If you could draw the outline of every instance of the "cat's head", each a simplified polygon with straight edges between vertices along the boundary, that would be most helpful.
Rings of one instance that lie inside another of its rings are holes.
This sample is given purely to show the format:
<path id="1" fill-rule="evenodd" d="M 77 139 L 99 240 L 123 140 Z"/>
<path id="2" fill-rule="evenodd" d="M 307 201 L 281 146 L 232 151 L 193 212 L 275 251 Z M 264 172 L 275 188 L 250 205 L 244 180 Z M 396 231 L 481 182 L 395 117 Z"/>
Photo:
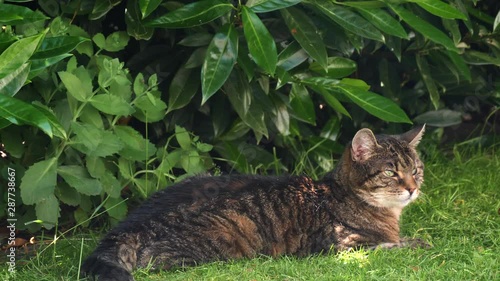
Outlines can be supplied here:
<path id="1" fill-rule="evenodd" d="M 350 151 L 351 169 L 349 172 L 349 179 L 354 190 L 364 201 L 373 206 L 380 207 L 401 209 L 418 197 L 424 174 L 424 166 L 417 154 L 416 147 L 420 141 L 425 129 L 425 125 L 413 129 L 401 135 L 374 135 L 371 130 L 365 128 L 357 132 L 350 145 Z"/>

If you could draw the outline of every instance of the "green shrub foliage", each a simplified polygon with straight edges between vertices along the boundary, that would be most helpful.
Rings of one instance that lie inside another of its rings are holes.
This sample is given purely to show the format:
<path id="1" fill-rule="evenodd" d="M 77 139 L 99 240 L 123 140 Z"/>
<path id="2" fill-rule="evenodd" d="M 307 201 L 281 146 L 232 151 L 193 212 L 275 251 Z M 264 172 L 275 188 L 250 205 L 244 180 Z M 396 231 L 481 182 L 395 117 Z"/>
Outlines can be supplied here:
<path id="1" fill-rule="evenodd" d="M 59 224 L 87 226 L 93 217 L 103 212 L 98 218 L 113 223 L 126 215 L 127 209 L 153 192 L 187 176 L 207 172 L 297 172 L 324 173 L 332 168 L 332 153 L 342 152 L 341 133 L 369 124 L 395 131 L 416 121 L 442 127 L 460 123 L 467 106 L 499 106 L 500 100 L 498 80 L 500 60 L 499 36 L 500 28 L 499 3 L 495 0 L 383 0 L 379 1 L 271 0 L 232 1 L 218 0 L 186 1 L 98 0 L 41 1 L 5 1 L 0 4 L 0 107 L 1 179 L 8 179 L 7 168 L 16 169 L 16 216 L 20 226 L 34 231 L 43 226 L 49 229 Z M 0 216 L 6 216 L 8 198 L 5 194 L 0 204 Z"/>

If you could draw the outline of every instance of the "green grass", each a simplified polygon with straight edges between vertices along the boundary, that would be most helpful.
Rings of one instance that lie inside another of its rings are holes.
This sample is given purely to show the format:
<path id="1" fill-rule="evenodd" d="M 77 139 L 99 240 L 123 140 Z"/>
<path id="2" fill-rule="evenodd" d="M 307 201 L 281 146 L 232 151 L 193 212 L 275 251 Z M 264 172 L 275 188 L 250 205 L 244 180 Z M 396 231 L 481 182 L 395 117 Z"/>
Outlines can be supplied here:
<path id="1" fill-rule="evenodd" d="M 484 153 L 476 153 L 472 156 L 465 156 L 472 153 L 455 153 L 453 160 L 438 156 L 426 160 L 426 180 L 421 198 L 405 210 L 402 220 L 402 236 L 421 237 L 433 245 L 432 249 L 398 249 L 392 250 L 358 251 L 297 259 L 292 257 L 273 259 L 266 257 L 226 263 L 219 262 L 166 272 L 158 272 L 142 269 L 135 272 L 136 280 L 288 280 L 500 280 L 500 153 L 490 150 Z M 28 261 L 17 261 L 17 275 L 11 280 L 77 280 L 77 276 L 81 254 L 85 256 L 91 252 L 99 238 L 97 234 L 74 234 L 68 238 L 61 238 L 54 245 L 42 246 L 37 255 Z M 7 270 L 2 268 L 0 272 L 0 280 L 9 280 Z"/>

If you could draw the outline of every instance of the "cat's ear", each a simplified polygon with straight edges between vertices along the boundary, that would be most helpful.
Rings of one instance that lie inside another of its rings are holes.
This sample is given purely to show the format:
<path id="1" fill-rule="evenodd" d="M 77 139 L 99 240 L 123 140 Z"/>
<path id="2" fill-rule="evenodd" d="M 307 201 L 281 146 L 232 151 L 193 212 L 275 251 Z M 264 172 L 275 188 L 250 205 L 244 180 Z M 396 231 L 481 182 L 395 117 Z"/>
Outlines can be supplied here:
<path id="1" fill-rule="evenodd" d="M 416 147 L 419 143 L 420 142 L 425 131 L 425 124 L 422 125 L 417 127 L 401 135 L 401 139 L 406 142 L 410 144 L 410 146 Z"/>
<path id="2" fill-rule="evenodd" d="M 374 135 L 370 129 L 365 128 L 358 131 L 354 137 L 352 141 L 351 148 L 351 155 L 353 161 L 364 161 L 368 159 L 373 155 L 378 144 Z"/>

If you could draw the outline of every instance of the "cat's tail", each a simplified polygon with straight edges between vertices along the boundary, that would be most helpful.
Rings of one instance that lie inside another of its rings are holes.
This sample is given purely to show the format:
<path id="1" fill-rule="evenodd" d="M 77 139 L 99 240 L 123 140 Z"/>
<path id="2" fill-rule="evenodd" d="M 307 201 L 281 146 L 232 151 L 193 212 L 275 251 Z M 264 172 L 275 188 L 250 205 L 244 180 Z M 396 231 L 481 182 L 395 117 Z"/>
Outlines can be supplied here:
<path id="1" fill-rule="evenodd" d="M 103 281 L 135 281 L 131 273 L 137 262 L 137 243 L 130 243 L 118 242 L 114 239 L 109 239 L 104 239 L 91 255 L 83 262 L 81 269 L 81 273 L 82 277 L 88 277 L 92 280 Z"/>

